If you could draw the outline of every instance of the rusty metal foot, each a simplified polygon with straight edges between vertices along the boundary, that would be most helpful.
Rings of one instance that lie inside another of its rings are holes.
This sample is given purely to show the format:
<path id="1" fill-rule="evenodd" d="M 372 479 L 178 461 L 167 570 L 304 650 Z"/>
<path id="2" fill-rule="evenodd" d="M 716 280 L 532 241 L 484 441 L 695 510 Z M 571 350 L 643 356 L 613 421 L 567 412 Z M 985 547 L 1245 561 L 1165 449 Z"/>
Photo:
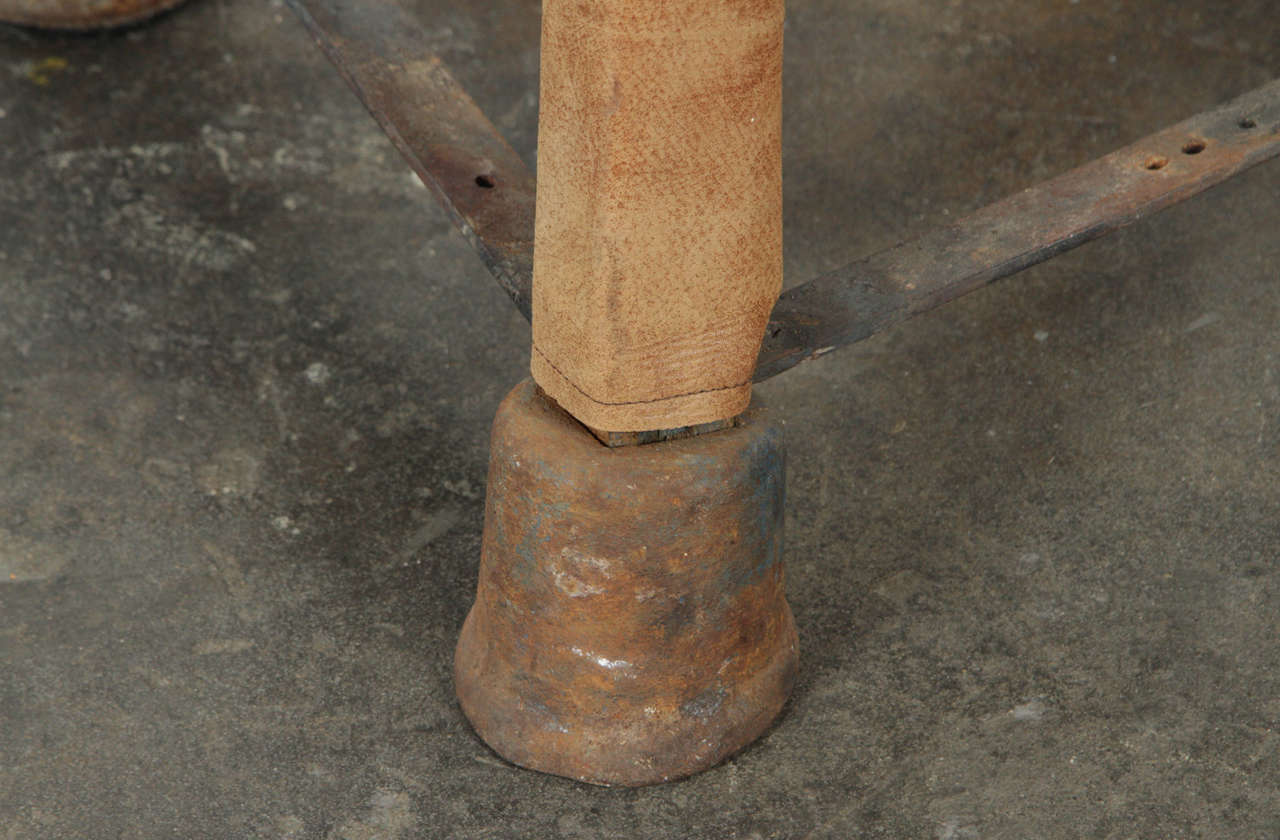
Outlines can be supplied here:
<path id="1" fill-rule="evenodd" d="M 797 660 L 796 630 L 784 596 L 781 560 L 785 457 L 779 434 L 756 404 L 735 428 L 688 439 L 611 450 L 527 381 L 515 388 L 499 409 L 493 432 L 481 569 L 476 601 L 464 625 L 455 660 L 456 689 L 463 709 L 482 738 L 500 754 L 521 766 L 603 785 L 642 785 L 676 779 L 712 766 L 757 738 L 779 713 L 793 683 Z"/>
<path id="2" fill-rule="evenodd" d="M 94 30 L 136 24 L 177 6 L 186 0 L 0 0 L 0 22 L 41 28 L 75 30 Z"/>

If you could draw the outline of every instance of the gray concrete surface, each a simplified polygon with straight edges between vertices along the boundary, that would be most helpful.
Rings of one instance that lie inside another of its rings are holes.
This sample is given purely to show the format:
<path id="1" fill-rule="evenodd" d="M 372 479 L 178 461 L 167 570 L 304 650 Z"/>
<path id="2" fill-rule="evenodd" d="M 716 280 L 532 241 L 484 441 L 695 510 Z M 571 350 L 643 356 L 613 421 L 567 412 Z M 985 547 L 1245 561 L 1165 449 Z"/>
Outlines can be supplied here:
<path id="1" fill-rule="evenodd" d="M 601 790 L 508 767 L 471 734 L 452 697 L 450 656 L 476 577 L 489 417 L 527 367 L 528 330 L 280 3 L 200 0 L 152 25 L 112 36 L 71 37 L 0 28 L 0 838 L 37 838 L 1115 838 L 1280 838 L 1280 166 L 1271 165 L 1166 214 L 764 385 L 790 435 L 789 590 L 802 637 L 803 674 L 785 715 L 761 743 L 691 781 L 643 790 Z M 1280 75 L 1280 19 L 1271 0 L 791 0 L 787 50 L 787 272 L 793 283 L 1032 183 Z M 537 4 L 531 0 L 416 0 L 431 39 L 530 161 L 536 136 Z"/>

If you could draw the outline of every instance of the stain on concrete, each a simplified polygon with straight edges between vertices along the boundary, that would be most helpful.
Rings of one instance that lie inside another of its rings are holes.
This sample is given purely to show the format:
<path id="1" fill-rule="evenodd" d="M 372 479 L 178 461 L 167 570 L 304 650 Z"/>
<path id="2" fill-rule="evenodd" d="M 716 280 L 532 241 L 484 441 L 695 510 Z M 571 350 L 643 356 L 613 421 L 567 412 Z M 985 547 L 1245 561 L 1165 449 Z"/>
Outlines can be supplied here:
<path id="1" fill-rule="evenodd" d="M 410 797 L 405 793 L 379 788 L 369 800 L 368 811 L 365 815 L 347 821 L 329 835 L 330 840 L 398 840 L 414 829 L 417 824 L 417 818 L 413 812 Z"/>

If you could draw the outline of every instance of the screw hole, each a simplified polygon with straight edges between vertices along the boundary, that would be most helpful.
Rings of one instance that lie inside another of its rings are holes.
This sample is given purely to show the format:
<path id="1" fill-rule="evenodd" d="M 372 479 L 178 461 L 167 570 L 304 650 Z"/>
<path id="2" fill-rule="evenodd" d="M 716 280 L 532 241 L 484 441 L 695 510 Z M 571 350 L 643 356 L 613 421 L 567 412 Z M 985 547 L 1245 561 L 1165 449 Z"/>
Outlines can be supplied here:
<path id="1" fill-rule="evenodd" d="M 1152 156 L 1145 161 L 1144 166 L 1147 170 L 1155 171 L 1163 168 L 1169 163 L 1168 158 L 1161 156 Z"/>
<path id="2" fill-rule="evenodd" d="M 1248 130 L 1253 129 L 1257 127 L 1257 123 L 1254 119 L 1247 117 L 1242 117 L 1238 122 L 1239 129 Z"/>
<path id="3" fill-rule="evenodd" d="M 495 187 L 495 183 L 492 177 L 488 175 L 478 175 L 475 179 L 476 185 L 484 189 L 491 189 Z"/>
<path id="4" fill-rule="evenodd" d="M 1207 145 L 1205 141 L 1198 139 L 1193 139 L 1184 144 L 1182 148 L 1183 153 L 1189 155 L 1195 155 L 1201 153 L 1206 149 Z"/>

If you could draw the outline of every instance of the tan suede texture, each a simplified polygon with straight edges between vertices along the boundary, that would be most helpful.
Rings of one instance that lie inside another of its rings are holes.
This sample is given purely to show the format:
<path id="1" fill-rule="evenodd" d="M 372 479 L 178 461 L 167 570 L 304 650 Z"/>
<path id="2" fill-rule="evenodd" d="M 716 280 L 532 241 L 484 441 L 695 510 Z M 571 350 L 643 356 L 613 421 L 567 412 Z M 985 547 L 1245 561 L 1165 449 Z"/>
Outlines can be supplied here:
<path id="1" fill-rule="evenodd" d="M 534 279 L 532 373 L 537 383 L 569 412 L 596 430 L 625 431 L 674 428 L 732 417 L 747 408 L 757 352 L 782 282 L 781 82 L 784 3 L 775 0 L 544 0 Z"/>

